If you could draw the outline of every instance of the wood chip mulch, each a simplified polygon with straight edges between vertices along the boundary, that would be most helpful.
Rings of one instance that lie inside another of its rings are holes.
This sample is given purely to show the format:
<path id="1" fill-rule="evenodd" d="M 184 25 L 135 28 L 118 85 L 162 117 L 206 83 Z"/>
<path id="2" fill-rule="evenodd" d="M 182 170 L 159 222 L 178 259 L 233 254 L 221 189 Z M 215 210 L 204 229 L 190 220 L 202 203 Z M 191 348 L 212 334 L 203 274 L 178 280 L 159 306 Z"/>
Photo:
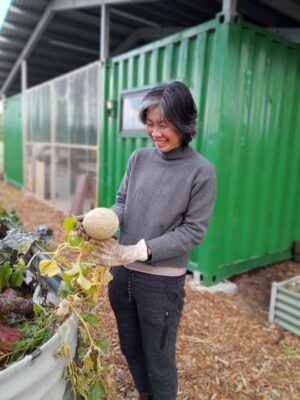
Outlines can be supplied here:
<path id="1" fill-rule="evenodd" d="M 267 321 L 268 315 L 271 285 L 273 281 L 281 281 L 300 274 L 300 264 L 289 260 L 279 263 L 275 263 L 267 267 L 255 269 L 230 279 L 237 285 L 238 292 L 232 295 L 216 294 L 195 291 L 189 284 L 192 275 L 187 275 L 185 304 L 179 329 L 177 347 L 177 360 L 179 379 L 178 400 L 300 400 L 300 338 Z M 21 218 L 25 230 L 32 230 L 39 224 L 48 224 L 53 228 L 56 246 L 62 239 L 63 232 L 62 225 L 64 214 L 45 203 L 3 182 L 0 182 L 0 199 L 8 209 L 15 209 Z M 110 339 L 109 361 L 113 367 L 113 375 L 118 394 L 116 400 L 138 399 L 119 347 L 115 321 L 105 292 L 100 300 L 99 307 L 103 320 L 103 336 Z"/>

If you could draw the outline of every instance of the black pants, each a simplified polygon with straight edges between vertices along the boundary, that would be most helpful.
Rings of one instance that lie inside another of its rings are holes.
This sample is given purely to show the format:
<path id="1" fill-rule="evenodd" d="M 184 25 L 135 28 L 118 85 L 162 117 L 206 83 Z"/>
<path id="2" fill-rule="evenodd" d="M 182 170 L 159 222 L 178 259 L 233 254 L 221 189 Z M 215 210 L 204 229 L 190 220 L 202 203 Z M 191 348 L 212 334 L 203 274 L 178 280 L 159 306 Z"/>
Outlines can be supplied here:
<path id="1" fill-rule="evenodd" d="M 177 329 L 183 307 L 185 274 L 179 277 L 168 277 L 152 275 L 129 270 L 122 266 L 112 268 L 111 272 L 114 278 L 109 284 L 109 294 L 110 302 L 116 318 L 121 349 L 125 356 L 136 387 L 139 391 L 151 394 L 154 400 L 171 400 L 176 399 L 177 389 L 177 371 L 175 361 L 175 349 Z"/>

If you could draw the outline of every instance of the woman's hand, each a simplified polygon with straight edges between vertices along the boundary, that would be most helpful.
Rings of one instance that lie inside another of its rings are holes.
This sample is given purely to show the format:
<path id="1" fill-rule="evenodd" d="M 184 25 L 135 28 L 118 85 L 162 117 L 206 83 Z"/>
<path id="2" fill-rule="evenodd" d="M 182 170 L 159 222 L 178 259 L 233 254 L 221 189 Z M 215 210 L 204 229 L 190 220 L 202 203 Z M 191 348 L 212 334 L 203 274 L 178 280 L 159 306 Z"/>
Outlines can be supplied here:
<path id="1" fill-rule="evenodd" d="M 90 240 L 90 236 L 88 236 L 84 229 L 83 224 L 83 223 L 84 213 L 83 215 L 75 216 L 73 217 L 77 219 L 77 222 L 75 226 L 77 233 L 80 236 L 84 239 L 86 240 Z"/>
<path id="2" fill-rule="evenodd" d="M 145 261 L 148 257 L 147 246 L 143 238 L 135 245 L 120 245 L 116 239 L 112 238 L 107 240 L 99 241 L 92 239 L 89 242 L 93 244 L 94 248 L 91 254 L 95 257 L 96 263 L 101 265 L 110 266 L 108 267 L 132 263 L 135 261 Z"/>

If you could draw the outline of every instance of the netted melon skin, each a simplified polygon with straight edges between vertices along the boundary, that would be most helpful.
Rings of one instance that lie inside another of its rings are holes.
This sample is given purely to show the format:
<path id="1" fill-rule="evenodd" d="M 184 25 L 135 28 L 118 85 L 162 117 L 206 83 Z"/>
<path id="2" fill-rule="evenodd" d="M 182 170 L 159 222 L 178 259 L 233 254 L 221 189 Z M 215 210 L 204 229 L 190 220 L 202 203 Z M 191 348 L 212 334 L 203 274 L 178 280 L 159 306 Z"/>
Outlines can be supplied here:
<path id="1" fill-rule="evenodd" d="M 117 231 L 119 227 L 119 221 L 117 216 L 111 209 L 105 208 L 96 208 L 86 213 L 83 220 L 83 225 L 84 229 L 88 236 L 94 239 L 99 240 L 105 240 L 111 238 Z"/>

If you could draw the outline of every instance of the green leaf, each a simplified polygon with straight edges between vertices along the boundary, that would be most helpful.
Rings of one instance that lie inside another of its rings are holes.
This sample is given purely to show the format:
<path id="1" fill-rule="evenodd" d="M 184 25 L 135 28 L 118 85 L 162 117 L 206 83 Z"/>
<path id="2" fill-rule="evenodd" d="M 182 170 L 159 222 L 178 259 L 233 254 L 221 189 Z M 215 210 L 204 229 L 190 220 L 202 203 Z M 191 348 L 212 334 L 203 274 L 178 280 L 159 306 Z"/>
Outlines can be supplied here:
<path id="1" fill-rule="evenodd" d="M 106 339 L 102 339 L 100 340 L 96 340 L 95 343 L 96 343 L 98 347 L 100 347 L 103 352 L 106 353 L 108 352 L 109 348 L 109 341 Z"/>
<path id="2" fill-rule="evenodd" d="M 64 218 L 63 228 L 69 232 L 70 232 L 75 229 L 75 226 L 77 222 L 77 219 L 73 217 L 69 217 L 65 219 Z"/>
<path id="3" fill-rule="evenodd" d="M 283 353 L 287 356 L 293 356 L 297 354 L 297 353 L 296 349 L 286 344 L 281 345 Z"/>
<path id="4" fill-rule="evenodd" d="M 69 240 L 69 245 L 72 247 L 76 247 L 80 246 L 83 240 L 83 239 L 80 235 L 76 234 L 75 235 L 71 237 L 70 235 Z"/>
<path id="5" fill-rule="evenodd" d="M 16 353 L 20 351 L 21 350 L 22 350 L 28 346 L 28 339 L 22 339 L 18 341 L 15 348 L 14 349 L 14 353 Z"/>
<path id="6" fill-rule="evenodd" d="M 24 260 L 20 259 L 19 259 L 17 263 L 13 266 L 13 270 L 12 274 L 10 278 L 10 287 L 18 287 L 22 286 L 23 281 L 23 277 L 24 271 L 26 267 Z"/>
<path id="7" fill-rule="evenodd" d="M 26 326 L 25 326 L 21 329 L 21 333 L 22 332 L 24 336 L 27 336 L 33 333 L 37 330 L 37 325 L 35 324 L 31 324 Z"/>
<path id="8" fill-rule="evenodd" d="M 4 287 L 10 287 L 10 279 L 13 271 L 11 265 L 10 266 L 9 262 L 4 262 L 0 267 L 0 283 L 1 281 L 0 288 L 0 292 L 2 291 Z"/>
<path id="9" fill-rule="evenodd" d="M 73 289 L 69 282 L 63 281 L 62 280 L 58 289 L 58 294 L 61 299 L 67 298 L 68 295 L 73 292 Z"/>
<path id="10" fill-rule="evenodd" d="M 91 386 L 88 393 L 88 400 L 101 400 L 105 398 L 106 394 L 106 392 L 104 388 L 100 383 L 96 383 Z"/>
<path id="11" fill-rule="evenodd" d="M 98 321 L 99 321 L 97 315 L 93 313 L 84 313 L 83 316 L 84 320 L 88 323 L 92 325 L 97 325 Z"/>
<path id="12" fill-rule="evenodd" d="M 77 349 L 76 351 L 79 358 L 83 358 L 86 354 L 86 349 L 85 347 L 83 348 L 77 348 Z"/>
<path id="13" fill-rule="evenodd" d="M 33 309 L 36 314 L 40 314 L 44 313 L 44 311 L 43 307 L 38 304 L 34 303 L 33 305 Z"/>
<path id="14" fill-rule="evenodd" d="M 10 280 L 10 287 L 18 287 L 22 286 L 23 280 L 23 271 L 18 270 L 14 270 L 12 274 Z"/>

